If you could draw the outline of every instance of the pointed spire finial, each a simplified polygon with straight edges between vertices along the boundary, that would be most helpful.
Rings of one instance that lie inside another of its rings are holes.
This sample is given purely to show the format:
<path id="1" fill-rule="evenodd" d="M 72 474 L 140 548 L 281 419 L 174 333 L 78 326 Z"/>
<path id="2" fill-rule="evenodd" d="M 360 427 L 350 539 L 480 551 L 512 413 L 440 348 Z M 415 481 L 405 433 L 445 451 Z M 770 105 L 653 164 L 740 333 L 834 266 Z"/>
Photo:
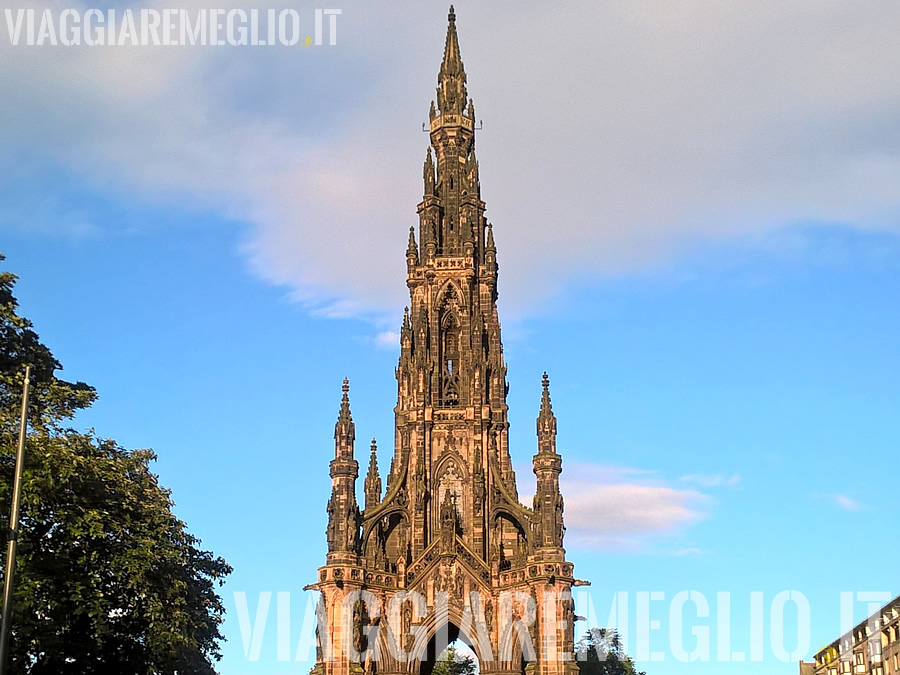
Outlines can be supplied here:
<path id="1" fill-rule="evenodd" d="M 555 453 L 556 419 L 552 409 L 549 388 L 549 377 L 545 371 L 542 377 L 542 393 L 540 411 L 536 421 L 537 432 L 539 444 L 539 453 Z"/>
<path id="2" fill-rule="evenodd" d="M 468 101 L 466 86 L 466 76 L 461 58 L 455 22 L 455 11 L 451 5 L 448 17 L 448 29 L 445 44 L 444 58 L 438 75 L 437 106 L 442 114 L 462 114 Z"/>
<path id="3" fill-rule="evenodd" d="M 349 380 L 345 377 L 342 384 L 342 396 L 338 420 L 338 424 L 352 423 L 352 417 L 350 409 L 349 396 Z"/>
<path id="4" fill-rule="evenodd" d="M 366 484 L 368 490 L 370 482 L 379 479 L 377 457 L 377 445 L 376 440 L 374 437 L 371 443 L 370 458 L 367 475 Z"/>
<path id="5" fill-rule="evenodd" d="M 345 377 L 342 384 L 342 396 L 338 418 L 335 427 L 336 453 L 346 455 L 352 458 L 353 450 L 353 443 L 355 436 L 355 426 L 352 419 L 350 408 L 349 395 L 349 380 Z"/>
<path id="6" fill-rule="evenodd" d="M 342 384 L 342 391 L 341 410 L 342 414 L 346 409 L 348 416 L 350 412 L 349 407 L 349 380 L 345 377 Z"/>
<path id="7" fill-rule="evenodd" d="M 409 232 L 408 246 L 406 254 L 408 266 L 410 270 L 416 265 L 418 264 L 419 257 L 419 253 L 415 238 L 415 231 L 413 226 L 411 226 Z"/>
<path id="8" fill-rule="evenodd" d="M 552 408 L 549 390 L 549 378 L 547 372 L 545 371 L 542 377 L 542 391 L 541 414 L 544 415 L 552 415 Z"/>
<path id="9" fill-rule="evenodd" d="M 430 145 L 427 150 L 426 157 L 423 168 L 424 190 L 424 196 L 428 197 L 435 194 L 435 168 Z"/>
<path id="10" fill-rule="evenodd" d="M 371 451 L 367 475 L 364 482 L 365 494 L 365 508 L 368 509 L 376 505 L 380 502 L 382 485 L 378 470 L 377 457 L 377 448 L 376 439 L 372 438 Z"/>
<path id="11" fill-rule="evenodd" d="M 488 231 L 487 232 L 486 249 L 495 251 L 496 249 L 492 227 L 492 223 L 488 222 L 487 227 Z"/>

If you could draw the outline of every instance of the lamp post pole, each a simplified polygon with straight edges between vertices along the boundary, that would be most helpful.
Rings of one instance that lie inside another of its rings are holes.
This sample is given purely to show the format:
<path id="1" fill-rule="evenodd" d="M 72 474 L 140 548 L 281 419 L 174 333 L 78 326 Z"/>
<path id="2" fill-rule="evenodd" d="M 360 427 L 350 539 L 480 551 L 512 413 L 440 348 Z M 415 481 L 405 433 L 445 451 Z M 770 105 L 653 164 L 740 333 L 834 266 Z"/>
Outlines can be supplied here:
<path id="1" fill-rule="evenodd" d="M 0 619 L 0 675 L 6 675 L 9 661 L 9 639 L 11 614 L 19 523 L 19 515 L 25 455 L 25 443 L 27 432 L 27 422 L 31 366 L 26 366 L 24 383 L 17 453 L 8 534 L 8 542 L 4 581 L 2 608 L 2 619 Z"/>

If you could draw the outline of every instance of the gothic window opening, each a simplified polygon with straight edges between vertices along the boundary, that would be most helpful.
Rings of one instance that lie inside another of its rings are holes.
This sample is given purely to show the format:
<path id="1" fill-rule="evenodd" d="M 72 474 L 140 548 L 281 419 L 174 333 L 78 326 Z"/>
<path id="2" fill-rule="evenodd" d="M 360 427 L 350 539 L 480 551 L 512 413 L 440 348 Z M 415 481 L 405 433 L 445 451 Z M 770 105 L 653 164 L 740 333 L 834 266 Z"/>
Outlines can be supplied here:
<path id="1" fill-rule="evenodd" d="M 457 407 L 460 401 L 459 390 L 460 327 L 454 312 L 448 312 L 442 322 L 441 338 L 441 347 L 443 367 L 442 380 L 442 394 L 441 403 L 443 407 Z"/>
<path id="2" fill-rule="evenodd" d="M 399 513 L 394 513 L 389 516 L 384 526 L 384 541 L 385 571 L 396 573 L 399 561 L 407 562 L 409 557 L 409 523 L 405 516 Z"/>
<path id="3" fill-rule="evenodd" d="M 493 540 L 494 554 L 499 561 L 501 571 L 523 564 L 528 552 L 528 542 L 525 530 L 519 522 L 507 514 L 499 514 L 495 522 Z"/>

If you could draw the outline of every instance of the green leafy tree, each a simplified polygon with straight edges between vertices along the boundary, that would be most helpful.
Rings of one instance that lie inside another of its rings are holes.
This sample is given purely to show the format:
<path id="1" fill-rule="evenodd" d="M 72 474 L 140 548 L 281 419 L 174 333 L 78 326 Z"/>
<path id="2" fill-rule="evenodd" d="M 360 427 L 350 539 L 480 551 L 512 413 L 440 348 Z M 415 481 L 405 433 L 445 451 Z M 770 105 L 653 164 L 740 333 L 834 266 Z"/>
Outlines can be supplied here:
<path id="1" fill-rule="evenodd" d="M 477 666 L 475 660 L 469 655 L 460 654 L 456 649 L 455 645 L 451 644 L 444 650 L 436 661 L 431 675 L 474 675 L 477 671 Z"/>
<path id="2" fill-rule="evenodd" d="M 12 625 L 10 673 L 26 675 L 115 673 L 125 675 L 215 673 L 213 664 L 218 658 L 224 607 L 215 589 L 232 570 L 223 559 L 199 547 L 200 542 L 172 512 L 173 500 L 149 467 L 155 456 L 151 450 L 129 451 L 92 433 L 80 433 L 64 425 L 79 410 L 87 407 L 96 399 L 95 389 L 81 382 L 71 383 L 55 377 L 61 367 L 47 347 L 41 343 L 30 322 L 18 314 L 14 295 L 15 275 L 3 270 L 0 274 L 0 518 L 8 518 L 25 363 L 33 366 L 33 378 Z"/>
<path id="3" fill-rule="evenodd" d="M 575 658 L 581 675 L 647 675 L 642 671 L 637 671 L 633 661 L 624 651 L 619 635 L 616 631 L 602 628 L 593 628 L 582 637 L 575 646 Z"/>

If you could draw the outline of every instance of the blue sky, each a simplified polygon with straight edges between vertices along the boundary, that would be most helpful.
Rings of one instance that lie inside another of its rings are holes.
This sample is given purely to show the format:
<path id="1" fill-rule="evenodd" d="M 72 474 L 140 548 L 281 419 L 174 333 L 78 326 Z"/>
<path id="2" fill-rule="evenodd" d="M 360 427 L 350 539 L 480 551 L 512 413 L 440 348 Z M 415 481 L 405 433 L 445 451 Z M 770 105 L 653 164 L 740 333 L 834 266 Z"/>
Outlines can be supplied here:
<path id="1" fill-rule="evenodd" d="M 666 599 L 652 604 L 651 648 L 667 657 L 643 666 L 649 673 L 789 673 L 797 664 L 778 661 L 766 635 L 764 663 L 679 664 L 668 650 L 668 603 L 679 590 L 699 590 L 710 602 L 714 660 L 717 591 L 731 591 L 732 650 L 749 652 L 749 593 L 763 591 L 767 632 L 771 600 L 782 590 L 800 590 L 811 606 L 810 653 L 838 636 L 840 591 L 900 591 L 890 563 L 900 552 L 894 532 L 899 502 L 890 477 L 900 473 L 900 321 L 898 88 L 895 3 L 688 3 L 457 5 L 462 53 L 479 116 L 486 120 L 478 144 L 483 189 L 500 251 L 500 305 L 510 386 L 511 447 L 523 495 L 527 495 L 542 370 L 548 370 L 564 460 L 570 558 L 591 587 L 598 618 L 604 624 L 614 592 L 629 592 L 629 650 L 636 653 L 636 592 L 664 590 Z M 258 662 L 246 659 L 233 593 L 246 592 L 252 621 L 260 591 L 292 591 L 292 657 L 307 601 L 301 591 L 324 558 L 325 505 L 341 379 L 349 376 L 359 452 L 376 436 L 387 467 L 395 397 L 393 336 L 405 301 L 404 250 L 420 192 L 425 117 L 442 51 L 446 6 L 406 2 L 378 11 L 361 3 L 344 5 L 335 47 L 64 49 L 11 47 L 0 32 L 3 75 L 0 232 L 8 269 L 18 274 L 22 310 L 65 366 L 64 376 L 96 385 L 101 400 L 77 421 L 130 447 L 154 447 L 158 470 L 192 531 L 236 568 L 224 591 L 229 611 L 221 672 L 230 675 L 307 672 L 309 663 L 277 661 L 274 599 Z"/>

